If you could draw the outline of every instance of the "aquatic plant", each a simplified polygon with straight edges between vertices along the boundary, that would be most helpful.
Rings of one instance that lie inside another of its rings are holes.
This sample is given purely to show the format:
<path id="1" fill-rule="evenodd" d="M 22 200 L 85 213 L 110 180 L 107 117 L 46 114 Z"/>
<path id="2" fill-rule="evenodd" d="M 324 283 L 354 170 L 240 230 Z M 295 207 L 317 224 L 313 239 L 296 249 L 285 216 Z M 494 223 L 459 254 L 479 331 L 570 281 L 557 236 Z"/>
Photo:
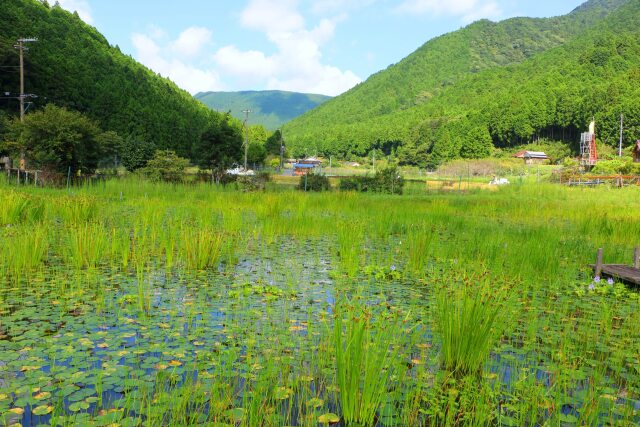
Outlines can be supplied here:
<path id="1" fill-rule="evenodd" d="M 400 329 L 397 315 L 384 321 L 373 319 L 373 313 L 362 302 L 355 300 L 343 300 L 336 305 L 334 319 L 334 345 L 336 361 L 336 372 L 337 384 L 340 390 L 340 408 L 346 425 L 359 425 L 367 427 L 373 426 L 377 412 L 386 393 L 393 370 L 393 363 L 398 353 L 397 340 Z"/>
<path id="2" fill-rule="evenodd" d="M 183 228 L 181 235 L 181 256 L 185 266 L 189 269 L 202 270 L 216 266 L 221 254 L 223 247 L 223 236 L 221 233 L 209 228 L 199 230 L 188 228 Z"/>
<path id="3" fill-rule="evenodd" d="M 433 324 L 440 346 L 441 363 L 443 368 L 457 379 L 470 375 L 479 377 L 490 352 L 503 331 L 508 318 L 506 314 L 510 308 L 507 299 L 506 291 L 483 281 L 476 282 L 472 278 L 466 282 L 458 283 L 454 282 L 440 287 L 436 290 Z"/>

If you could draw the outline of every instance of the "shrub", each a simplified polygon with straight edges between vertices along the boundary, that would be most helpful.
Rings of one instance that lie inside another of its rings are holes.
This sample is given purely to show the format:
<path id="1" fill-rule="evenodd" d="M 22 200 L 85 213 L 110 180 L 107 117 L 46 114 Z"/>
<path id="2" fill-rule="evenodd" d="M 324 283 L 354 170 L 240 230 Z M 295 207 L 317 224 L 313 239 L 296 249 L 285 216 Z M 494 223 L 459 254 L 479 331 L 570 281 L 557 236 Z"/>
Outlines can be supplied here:
<path id="1" fill-rule="evenodd" d="M 264 181 L 259 180 L 257 176 L 245 175 L 239 175 L 236 179 L 236 183 L 239 190 L 245 192 L 251 192 L 265 189 L 264 188 Z"/>
<path id="2" fill-rule="evenodd" d="M 632 168 L 632 162 L 628 159 L 616 159 L 614 160 L 609 160 L 599 161 L 595 166 L 592 171 L 595 174 L 607 175 L 616 174 L 627 174 L 631 172 Z"/>
<path id="3" fill-rule="evenodd" d="M 309 174 L 300 177 L 298 188 L 299 190 L 319 192 L 326 191 L 330 190 L 330 184 L 329 180 L 325 175 L 318 173 L 312 173 L 314 174 Z"/>
<path id="4" fill-rule="evenodd" d="M 153 158 L 147 162 L 146 166 L 142 171 L 145 175 L 153 181 L 180 182 L 183 178 L 185 169 L 189 166 L 189 160 L 178 156 L 172 151 L 162 151 L 158 150 L 155 154 Z"/>
<path id="5" fill-rule="evenodd" d="M 267 172 L 260 172 L 256 175 L 242 175 L 236 176 L 235 183 L 236 181 L 237 186 L 240 191 L 249 192 L 255 191 L 264 190 L 266 183 L 271 180 L 271 175 Z"/>
<path id="6" fill-rule="evenodd" d="M 363 176 L 355 176 L 341 179 L 339 189 L 345 191 L 372 192 L 392 194 L 403 194 L 404 180 L 400 174 L 397 167 L 393 166 L 378 171 L 373 177 Z"/>

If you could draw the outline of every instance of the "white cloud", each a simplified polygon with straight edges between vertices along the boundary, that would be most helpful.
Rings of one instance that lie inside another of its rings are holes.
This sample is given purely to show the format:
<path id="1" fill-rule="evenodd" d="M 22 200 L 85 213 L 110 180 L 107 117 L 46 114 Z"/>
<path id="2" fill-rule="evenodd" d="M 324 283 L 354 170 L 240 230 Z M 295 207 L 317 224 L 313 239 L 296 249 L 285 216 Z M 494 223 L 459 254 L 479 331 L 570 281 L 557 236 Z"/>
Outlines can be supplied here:
<path id="1" fill-rule="evenodd" d="M 344 13 L 348 11 L 359 9 L 370 5 L 377 2 L 379 0 L 313 0 L 311 10 L 317 14 L 322 14 L 340 12 Z"/>
<path id="2" fill-rule="evenodd" d="M 179 39 L 162 47 L 149 35 L 136 33 L 132 35 L 132 42 L 136 51 L 136 59 L 151 69 L 163 76 L 171 79 L 179 86 L 193 94 L 200 91 L 219 90 L 222 86 L 220 83 L 219 77 L 215 71 L 200 68 L 194 65 L 188 64 L 172 56 L 173 48 Z"/>
<path id="3" fill-rule="evenodd" d="M 495 0 L 449 0 L 445 1 L 439 0 L 406 0 L 398 7 L 398 11 L 415 14 L 432 14 L 438 16 L 447 15 L 461 17 L 463 21 L 470 22 L 482 18 L 498 18 L 502 15 L 502 11 Z"/>
<path id="4" fill-rule="evenodd" d="M 202 49 L 209 43 L 211 43 L 212 33 L 209 29 L 201 27 L 190 27 L 182 32 L 178 38 L 171 44 L 171 48 L 176 54 L 188 57 L 194 57 L 201 53 Z"/>
<path id="5" fill-rule="evenodd" d="M 305 21 L 302 15 L 297 12 L 297 0 L 252 0 L 249 4 L 243 11 L 241 15 L 241 22 L 245 27 L 266 32 L 283 31 L 285 32 L 302 30 L 305 25 Z"/>
<path id="6" fill-rule="evenodd" d="M 87 0 L 58 0 L 60 6 L 72 12 L 76 11 L 82 20 L 89 24 L 93 24 L 93 19 L 90 6 Z"/>
<path id="7" fill-rule="evenodd" d="M 362 80 L 351 71 L 340 69 L 325 62 L 322 52 L 323 46 L 334 37 L 336 26 L 347 17 L 343 12 L 331 17 L 317 16 L 314 25 L 309 25 L 300 11 L 300 2 L 309 0 L 250 0 L 239 16 L 240 23 L 244 28 L 261 33 L 273 47 L 272 52 L 242 48 L 234 44 L 223 46 L 212 52 L 210 48 L 213 36 L 209 29 L 201 27 L 189 27 L 173 40 L 159 27 L 149 27 L 146 32 L 133 34 L 132 41 L 136 51 L 136 59 L 155 71 L 171 79 L 180 86 L 192 93 L 203 91 L 220 90 L 274 89 L 337 95 L 358 84 Z M 355 5 L 376 0 L 347 0 Z M 328 6 L 336 4 L 335 0 L 325 0 Z"/>
<path id="8" fill-rule="evenodd" d="M 242 13 L 241 22 L 245 27 L 263 32 L 276 48 L 276 52 L 271 55 L 256 51 L 242 51 L 234 46 L 227 46 L 220 49 L 213 57 L 222 72 L 242 77 L 253 83 L 262 79 L 267 89 L 274 89 L 318 93 L 330 95 L 337 95 L 351 88 L 362 80 L 352 72 L 340 70 L 339 68 L 323 63 L 321 47 L 333 37 L 337 23 L 344 18 L 344 15 L 322 19 L 315 27 L 308 29 L 305 19 L 298 10 L 298 0 L 252 0 Z"/>

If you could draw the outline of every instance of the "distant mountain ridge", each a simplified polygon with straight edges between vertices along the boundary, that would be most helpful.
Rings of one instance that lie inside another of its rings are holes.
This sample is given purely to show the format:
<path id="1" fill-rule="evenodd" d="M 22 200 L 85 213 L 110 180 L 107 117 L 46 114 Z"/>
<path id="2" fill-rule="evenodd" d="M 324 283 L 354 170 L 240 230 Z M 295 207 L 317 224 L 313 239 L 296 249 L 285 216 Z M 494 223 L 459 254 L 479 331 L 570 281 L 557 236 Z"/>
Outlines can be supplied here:
<path id="1" fill-rule="evenodd" d="M 618 109 L 618 123 L 622 103 L 630 103 L 636 86 L 626 87 L 625 81 L 633 81 L 640 57 L 635 56 L 639 42 L 640 2 L 636 0 L 591 0 L 563 16 L 551 18 L 513 18 L 497 23 L 486 20 L 476 22 L 460 30 L 435 38 L 401 61 L 376 74 L 349 91 L 285 125 L 289 148 L 296 154 L 313 153 L 331 154 L 343 157 L 363 156 L 376 149 L 388 155 L 395 153 L 401 162 L 433 165 L 450 158 L 486 156 L 495 148 L 518 145 L 543 137 L 571 142 L 587 117 L 612 115 L 611 110 Z M 609 92 L 625 94 L 607 104 L 603 93 Z M 611 140 L 614 132 L 607 123 L 599 128 Z M 638 108 L 628 107 L 630 114 Z"/>
<path id="2" fill-rule="evenodd" d="M 323 95 L 271 90 L 265 91 L 214 92 L 203 92 L 196 94 L 195 98 L 210 108 L 222 113 L 230 112 L 233 117 L 243 120 L 245 115 L 241 112 L 247 109 L 251 110 L 250 119 L 250 124 L 260 124 L 269 130 L 275 130 L 287 122 L 301 115 L 331 99 L 331 97 Z"/>

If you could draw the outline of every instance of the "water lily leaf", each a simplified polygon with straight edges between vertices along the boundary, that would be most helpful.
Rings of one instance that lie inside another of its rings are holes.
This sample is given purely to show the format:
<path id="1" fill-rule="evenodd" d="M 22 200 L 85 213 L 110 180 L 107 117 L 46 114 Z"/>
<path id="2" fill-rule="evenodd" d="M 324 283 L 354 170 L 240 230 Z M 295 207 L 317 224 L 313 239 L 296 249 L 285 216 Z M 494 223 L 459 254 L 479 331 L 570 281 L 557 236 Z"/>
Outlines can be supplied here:
<path id="1" fill-rule="evenodd" d="M 324 404 L 324 400 L 319 398 L 312 398 L 306 402 L 306 405 L 313 408 L 317 408 L 315 409 L 322 407 Z"/>
<path id="2" fill-rule="evenodd" d="M 231 421 L 235 423 L 239 423 L 243 421 L 242 420 L 244 416 L 245 410 L 242 408 L 234 408 L 229 410 L 225 411 L 224 416 Z"/>
<path id="3" fill-rule="evenodd" d="M 322 415 L 318 417 L 318 422 L 322 424 L 336 424 L 340 422 L 340 417 L 337 415 L 333 413 L 327 413 Z"/>
<path id="4" fill-rule="evenodd" d="M 35 408 L 32 411 L 33 414 L 39 416 L 45 415 L 50 413 L 53 411 L 53 407 L 49 405 L 43 405 Z"/>
<path id="5" fill-rule="evenodd" d="M 288 399 L 291 395 L 293 391 L 291 389 L 284 387 L 279 387 L 275 390 L 274 395 L 274 399 L 279 400 L 284 400 Z"/>
<path id="6" fill-rule="evenodd" d="M 36 394 L 35 393 L 34 398 L 37 400 L 42 400 L 47 399 L 51 397 L 51 393 L 47 392 L 41 392 Z"/>

